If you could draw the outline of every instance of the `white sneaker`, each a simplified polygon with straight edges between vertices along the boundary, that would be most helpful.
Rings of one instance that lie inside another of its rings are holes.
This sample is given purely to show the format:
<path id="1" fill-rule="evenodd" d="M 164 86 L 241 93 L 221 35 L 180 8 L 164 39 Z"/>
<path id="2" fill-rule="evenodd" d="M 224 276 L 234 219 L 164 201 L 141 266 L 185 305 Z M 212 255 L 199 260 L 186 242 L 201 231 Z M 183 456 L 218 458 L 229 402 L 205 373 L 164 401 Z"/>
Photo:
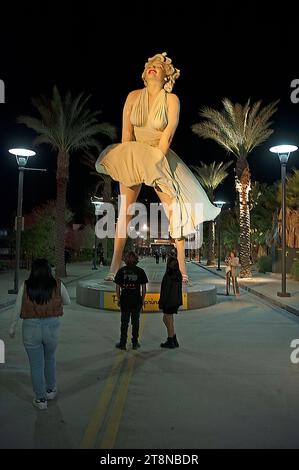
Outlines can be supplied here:
<path id="1" fill-rule="evenodd" d="M 47 400 L 45 399 L 33 399 L 33 406 L 34 406 L 39 409 L 42 410 L 46 410 L 47 408 Z"/>
<path id="2" fill-rule="evenodd" d="M 55 388 L 51 390 L 47 390 L 46 394 L 47 400 L 54 400 L 56 397 L 57 393 L 57 389 Z"/>

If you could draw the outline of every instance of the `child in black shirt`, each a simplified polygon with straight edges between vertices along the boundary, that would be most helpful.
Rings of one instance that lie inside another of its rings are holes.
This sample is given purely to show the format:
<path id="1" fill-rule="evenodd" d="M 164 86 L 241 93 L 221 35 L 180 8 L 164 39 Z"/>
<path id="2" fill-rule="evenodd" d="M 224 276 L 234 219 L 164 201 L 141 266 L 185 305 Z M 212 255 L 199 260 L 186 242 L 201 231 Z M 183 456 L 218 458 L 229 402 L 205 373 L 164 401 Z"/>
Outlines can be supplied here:
<path id="1" fill-rule="evenodd" d="M 143 305 L 146 292 L 146 283 L 148 283 L 148 279 L 144 270 L 136 266 L 138 262 L 138 256 L 132 251 L 127 254 L 125 260 L 126 266 L 120 268 L 115 277 L 114 281 L 116 284 L 116 292 L 121 311 L 121 331 L 120 342 L 116 344 L 117 348 L 125 350 L 126 348 L 128 327 L 131 316 L 132 330 L 132 348 L 136 349 L 140 347 L 138 340 L 139 332 L 139 324 L 140 312 Z"/>

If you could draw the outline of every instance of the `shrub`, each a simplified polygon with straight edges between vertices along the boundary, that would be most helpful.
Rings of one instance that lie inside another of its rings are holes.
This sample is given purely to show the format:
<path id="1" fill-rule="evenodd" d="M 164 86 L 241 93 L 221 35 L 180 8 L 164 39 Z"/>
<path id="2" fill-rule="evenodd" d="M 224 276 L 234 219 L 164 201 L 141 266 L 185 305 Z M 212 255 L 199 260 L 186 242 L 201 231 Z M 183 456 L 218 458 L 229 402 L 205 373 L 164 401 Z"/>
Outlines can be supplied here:
<path id="1" fill-rule="evenodd" d="M 292 277 L 296 280 L 299 280 L 299 261 L 294 261 L 291 268 L 291 273 Z"/>
<path id="2" fill-rule="evenodd" d="M 272 260 L 271 256 L 261 256 L 257 261 L 258 272 L 262 273 L 271 272 L 272 272 Z"/>
<path id="3" fill-rule="evenodd" d="M 80 253 L 79 252 L 76 258 L 76 261 L 88 261 L 92 262 L 94 255 L 94 250 L 91 248 L 83 248 Z"/>
<path id="4" fill-rule="evenodd" d="M 11 269 L 11 262 L 7 260 L 0 260 L 0 271 L 3 271 Z"/>

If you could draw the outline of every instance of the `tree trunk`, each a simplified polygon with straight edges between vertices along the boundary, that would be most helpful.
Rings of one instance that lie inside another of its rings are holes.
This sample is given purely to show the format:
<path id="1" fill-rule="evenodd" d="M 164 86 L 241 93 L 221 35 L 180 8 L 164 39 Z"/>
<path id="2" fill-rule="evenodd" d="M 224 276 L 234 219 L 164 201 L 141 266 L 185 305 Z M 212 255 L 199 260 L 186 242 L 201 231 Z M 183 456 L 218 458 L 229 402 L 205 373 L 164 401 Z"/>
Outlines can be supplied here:
<path id="1" fill-rule="evenodd" d="M 209 221 L 208 224 L 208 238 L 207 261 L 207 265 L 211 265 L 215 264 L 215 226 L 214 221 Z"/>
<path id="2" fill-rule="evenodd" d="M 243 170 L 240 178 L 236 177 L 236 188 L 239 194 L 239 203 L 240 237 L 240 260 L 241 268 L 240 277 L 243 278 L 252 277 L 251 268 L 251 260 L 250 253 L 251 255 L 250 232 L 250 216 L 248 200 L 248 195 L 251 188 L 250 181 L 250 172 L 247 164 Z"/>
<path id="3" fill-rule="evenodd" d="M 60 278 L 66 276 L 65 261 L 65 228 L 66 230 L 65 221 L 66 195 L 69 173 L 69 157 L 68 153 L 59 152 L 57 159 L 57 173 L 56 177 L 57 185 L 56 214 L 56 232 L 55 255 L 55 272 L 56 276 Z"/>

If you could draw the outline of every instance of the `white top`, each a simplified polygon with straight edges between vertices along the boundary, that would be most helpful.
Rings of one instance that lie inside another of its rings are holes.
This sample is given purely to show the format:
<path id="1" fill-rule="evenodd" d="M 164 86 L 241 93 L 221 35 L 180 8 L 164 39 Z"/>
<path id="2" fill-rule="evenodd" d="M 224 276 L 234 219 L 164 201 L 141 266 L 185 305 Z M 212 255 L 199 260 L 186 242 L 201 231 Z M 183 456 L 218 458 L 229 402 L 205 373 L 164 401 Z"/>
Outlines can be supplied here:
<path id="1" fill-rule="evenodd" d="M 239 257 L 233 257 L 235 258 L 230 258 L 230 265 L 234 267 L 238 267 L 240 265 L 239 261 Z"/>
<path id="2" fill-rule="evenodd" d="M 11 318 L 11 324 L 9 332 L 10 335 L 14 335 L 16 329 L 17 323 L 20 317 L 22 304 L 22 300 L 24 291 L 24 283 L 23 283 L 20 288 L 17 295 L 16 302 Z M 63 305 L 67 305 L 71 303 L 69 295 L 67 290 L 63 283 L 61 281 L 61 294 Z"/>

